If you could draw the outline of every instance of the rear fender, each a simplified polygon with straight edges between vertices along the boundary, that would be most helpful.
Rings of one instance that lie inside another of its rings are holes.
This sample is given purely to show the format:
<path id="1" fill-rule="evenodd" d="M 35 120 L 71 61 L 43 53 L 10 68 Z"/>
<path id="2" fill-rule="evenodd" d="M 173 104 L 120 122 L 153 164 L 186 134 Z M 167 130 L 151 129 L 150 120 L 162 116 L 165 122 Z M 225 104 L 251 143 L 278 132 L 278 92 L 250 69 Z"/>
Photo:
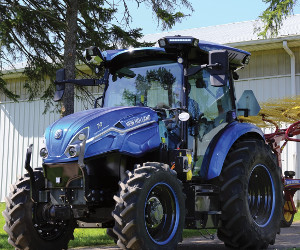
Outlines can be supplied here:
<path id="1" fill-rule="evenodd" d="M 225 159 L 230 149 L 234 143 L 236 141 L 242 136 L 248 134 L 252 136 L 255 136 L 264 140 L 264 135 L 261 129 L 252 124 L 244 123 L 233 122 L 227 126 L 222 130 L 215 137 L 210 144 L 206 152 L 200 172 L 200 176 L 207 180 L 209 180 L 219 176 L 221 172 Z"/>

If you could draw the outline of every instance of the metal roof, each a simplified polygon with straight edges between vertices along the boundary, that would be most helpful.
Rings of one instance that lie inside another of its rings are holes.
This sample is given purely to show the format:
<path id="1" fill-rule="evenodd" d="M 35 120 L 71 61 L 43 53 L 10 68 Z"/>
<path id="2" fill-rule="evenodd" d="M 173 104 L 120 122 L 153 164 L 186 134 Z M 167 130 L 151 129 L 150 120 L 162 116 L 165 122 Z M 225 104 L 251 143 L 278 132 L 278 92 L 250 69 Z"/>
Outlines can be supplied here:
<path id="1" fill-rule="evenodd" d="M 225 44 L 233 46 L 244 46 L 247 44 L 260 44 L 263 40 L 265 44 L 266 42 L 275 43 L 279 40 L 290 38 L 289 40 L 293 39 L 300 40 L 300 14 L 290 16 L 285 19 L 281 28 L 276 38 L 264 39 L 262 37 L 258 37 L 258 32 L 254 31 L 263 25 L 262 21 L 258 20 L 247 21 L 227 24 L 212 26 L 189 29 L 183 30 L 171 31 L 153 34 L 149 34 L 144 36 L 141 40 L 148 42 L 157 42 L 161 38 L 165 36 L 169 36 L 178 35 L 186 36 L 191 35 L 199 39 L 213 42 L 221 44 Z"/>

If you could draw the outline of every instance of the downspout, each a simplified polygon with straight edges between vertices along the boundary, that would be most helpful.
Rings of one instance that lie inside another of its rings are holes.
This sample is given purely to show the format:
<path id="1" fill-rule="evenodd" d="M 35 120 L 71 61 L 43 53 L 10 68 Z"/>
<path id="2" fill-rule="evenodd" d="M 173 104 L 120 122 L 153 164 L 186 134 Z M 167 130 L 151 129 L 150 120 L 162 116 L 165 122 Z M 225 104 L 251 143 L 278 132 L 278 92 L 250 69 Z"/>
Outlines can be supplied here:
<path id="1" fill-rule="evenodd" d="M 295 70 L 295 56 L 288 46 L 287 41 L 283 41 L 283 46 L 284 50 L 288 53 L 291 59 L 291 96 L 296 96 L 296 84 L 295 77 L 296 79 Z M 295 151 L 292 158 L 292 163 L 290 167 L 288 166 L 287 167 L 289 171 L 291 167 L 293 168 L 291 169 L 297 173 L 298 172 L 297 165 L 298 160 L 297 157 L 298 150 L 297 143 L 294 144 L 295 148 Z M 299 198 L 300 200 L 299 194 L 295 196 L 294 195 L 294 200 L 297 205 Z M 291 164 L 287 164 L 289 165 Z"/>
<path id="2" fill-rule="evenodd" d="M 291 96 L 295 96 L 296 94 L 296 84 L 295 67 L 295 56 L 293 52 L 292 52 L 288 46 L 287 41 L 283 41 L 283 46 L 284 50 L 288 53 L 291 59 Z"/>

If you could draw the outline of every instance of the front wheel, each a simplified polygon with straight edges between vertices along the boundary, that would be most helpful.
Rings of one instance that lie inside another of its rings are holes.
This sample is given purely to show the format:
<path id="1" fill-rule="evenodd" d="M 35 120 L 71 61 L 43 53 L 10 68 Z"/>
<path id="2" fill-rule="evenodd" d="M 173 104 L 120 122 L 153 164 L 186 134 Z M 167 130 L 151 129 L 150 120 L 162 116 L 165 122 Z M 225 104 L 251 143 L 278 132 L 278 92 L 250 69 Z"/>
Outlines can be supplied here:
<path id="1" fill-rule="evenodd" d="M 182 190 L 182 183 L 177 179 L 176 172 L 170 169 L 168 165 L 159 163 L 144 163 L 146 164 L 136 166 L 133 173 L 127 171 L 128 177 L 122 182 L 120 182 L 120 191 L 118 195 L 113 198 L 116 200 L 116 207 L 112 214 L 115 219 L 114 233 L 119 237 L 117 245 L 123 249 L 142 249 L 146 250 L 165 249 L 176 249 L 177 244 L 181 240 L 185 217 L 185 196 Z"/>
<path id="2" fill-rule="evenodd" d="M 68 248 L 68 243 L 73 237 L 73 233 L 75 226 L 74 222 L 70 220 L 52 222 L 45 219 L 43 215 L 43 209 L 45 204 L 33 203 L 30 194 L 30 182 L 29 175 L 27 173 L 16 182 L 17 183 L 12 185 L 11 192 L 7 198 L 6 196 L 6 209 L 2 212 L 6 222 L 4 229 L 9 236 L 8 241 L 11 245 L 17 249 L 44 250 L 59 250 Z M 36 186 L 40 187 L 43 186 L 44 180 L 42 172 L 35 169 L 34 174 Z"/>
<path id="3" fill-rule="evenodd" d="M 228 246 L 243 249 L 263 249 L 267 248 L 269 244 L 274 244 L 276 235 L 279 232 L 283 206 L 283 188 L 280 169 L 276 163 L 276 159 L 269 146 L 260 140 L 252 139 L 244 139 L 236 142 L 228 154 L 224 164 L 220 178 L 221 182 L 221 193 L 220 197 L 222 210 L 222 225 L 218 232 L 218 237 Z"/>

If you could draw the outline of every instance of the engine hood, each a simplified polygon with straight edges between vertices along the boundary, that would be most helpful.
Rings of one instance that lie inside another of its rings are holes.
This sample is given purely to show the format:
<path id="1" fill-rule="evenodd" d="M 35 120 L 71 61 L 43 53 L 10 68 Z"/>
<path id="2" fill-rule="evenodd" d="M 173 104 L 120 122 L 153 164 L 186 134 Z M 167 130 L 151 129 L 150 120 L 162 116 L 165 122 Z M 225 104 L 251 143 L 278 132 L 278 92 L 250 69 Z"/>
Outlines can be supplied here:
<path id="1" fill-rule="evenodd" d="M 58 120 L 47 128 L 45 132 L 45 142 L 48 155 L 44 160 L 44 163 L 48 163 L 65 162 L 77 160 L 78 156 L 72 157 L 68 152 L 71 146 L 80 147 L 79 134 L 85 134 L 86 138 L 86 144 L 84 158 L 91 157 L 111 151 L 119 151 L 124 153 L 138 156 L 160 145 L 160 139 L 158 129 L 158 117 L 156 112 L 147 107 L 114 107 L 112 108 L 100 108 L 78 112 L 62 118 Z"/>

